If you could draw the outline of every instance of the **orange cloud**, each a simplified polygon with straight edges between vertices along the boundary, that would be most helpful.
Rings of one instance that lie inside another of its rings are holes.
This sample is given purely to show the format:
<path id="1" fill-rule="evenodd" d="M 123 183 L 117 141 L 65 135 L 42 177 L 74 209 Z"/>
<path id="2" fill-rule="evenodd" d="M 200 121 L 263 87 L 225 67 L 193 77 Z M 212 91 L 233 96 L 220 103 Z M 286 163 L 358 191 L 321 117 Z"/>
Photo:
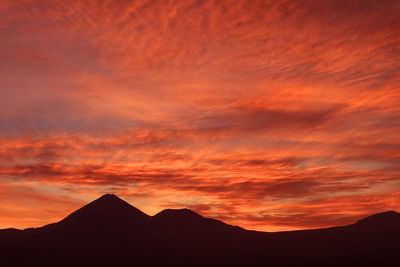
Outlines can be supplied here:
<path id="1" fill-rule="evenodd" d="M 330 226 L 349 222 L 368 213 L 392 209 L 398 204 L 400 147 L 400 98 L 398 6 L 397 1 L 354 1 L 350 3 L 331 1 L 230 1 L 45 1 L 5 1 L 0 4 L 0 34 L 7 37 L 1 40 L 0 141 L 0 184 L 8 202 L 0 217 L 9 226 L 27 227 L 57 218 L 49 212 L 29 213 L 30 219 L 18 218 L 16 211 L 24 207 L 39 208 L 48 200 L 36 200 L 42 196 L 69 197 L 68 203 L 61 203 L 63 213 L 101 193 L 112 192 L 125 196 L 135 205 L 152 214 L 165 207 L 188 206 L 208 215 L 255 229 L 272 230 Z M 331 206 L 336 201 L 343 204 L 338 211 Z M 13 192 L 20 196 L 19 200 L 12 197 Z"/>

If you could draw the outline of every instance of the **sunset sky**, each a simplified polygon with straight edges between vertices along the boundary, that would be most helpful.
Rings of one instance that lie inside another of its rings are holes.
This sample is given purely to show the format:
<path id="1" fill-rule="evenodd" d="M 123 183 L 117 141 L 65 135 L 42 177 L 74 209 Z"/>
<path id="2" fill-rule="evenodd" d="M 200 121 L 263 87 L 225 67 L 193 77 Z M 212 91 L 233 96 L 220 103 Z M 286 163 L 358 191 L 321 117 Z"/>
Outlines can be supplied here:
<path id="1" fill-rule="evenodd" d="M 400 1 L 336 0 L 273 1 L 183 0 L 179 1 L 67 0 L 0 0 L 0 228 L 21 228 L 41 226 L 61 219 L 76 209 L 105 193 L 113 193 L 150 215 L 167 208 L 189 208 L 201 214 L 250 229 L 272 231 L 324 227 L 347 224 L 373 213 L 400 209 Z"/>

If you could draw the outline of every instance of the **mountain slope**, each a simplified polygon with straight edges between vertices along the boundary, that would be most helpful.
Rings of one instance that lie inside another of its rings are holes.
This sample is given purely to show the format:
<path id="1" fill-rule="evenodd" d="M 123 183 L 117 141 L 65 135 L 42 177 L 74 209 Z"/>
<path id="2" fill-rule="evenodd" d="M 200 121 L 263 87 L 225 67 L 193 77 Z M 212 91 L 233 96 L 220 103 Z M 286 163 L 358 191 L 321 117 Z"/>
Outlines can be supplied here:
<path id="1" fill-rule="evenodd" d="M 385 229 L 399 227 L 400 223 L 400 214 L 394 211 L 389 211 L 385 212 L 372 215 L 359 221 L 354 224 L 354 226 L 358 227 L 371 228 L 387 228 Z"/>

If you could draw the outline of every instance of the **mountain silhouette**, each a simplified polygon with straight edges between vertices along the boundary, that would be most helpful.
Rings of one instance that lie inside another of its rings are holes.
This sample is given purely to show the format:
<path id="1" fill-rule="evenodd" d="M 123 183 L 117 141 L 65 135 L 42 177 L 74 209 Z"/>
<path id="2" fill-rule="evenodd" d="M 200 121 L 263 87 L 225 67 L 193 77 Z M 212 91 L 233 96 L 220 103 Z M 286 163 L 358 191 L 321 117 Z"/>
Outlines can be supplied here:
<path id="1" fill-rule="evenodd" d="M 166 209 L 153 216 L 148 215 L 112 194 L 106 194 L 69 215 L 61 221 L 41 227 L 22 230 L 12 229 L 0 230 L 0 258 L 3 266 L 58 266 L 62 265 L 73 266 L 97 266 L 101 265 L 112 266 L 172 265 L 178 264 L 189 265 L 197 264 L 204 265 L 238 264 L 245 265 L 253 264 L 264 265 L 313 265 L 318 266 L 359 265 L 394 266 L 400 264 L 400 258 L 397 245 L 400 238 L 400 214 L 392 211 L 372 215 L 351 225 L 321 229 L 270 233 L 246 230 L 237 226 L 233 226 L 215 219 L 206 218 L 195 212 L 188 209 Z"/>
<path id="2" fill-rule="evenodd" d="M 48 230 L 48 229 L 55 230 L 59 230 L 80 232 L 84 232 L 87 234 L 89 232 L 96 232 L 104 230 L 113 231 L 118 231 L 135 228 L 146 228 L 150 222 L 151 217 L 113 194 L 106 194 L 79 209 L 68 216 L 64 219 L 57 223 L 45 226 L 41 229 Z"/>

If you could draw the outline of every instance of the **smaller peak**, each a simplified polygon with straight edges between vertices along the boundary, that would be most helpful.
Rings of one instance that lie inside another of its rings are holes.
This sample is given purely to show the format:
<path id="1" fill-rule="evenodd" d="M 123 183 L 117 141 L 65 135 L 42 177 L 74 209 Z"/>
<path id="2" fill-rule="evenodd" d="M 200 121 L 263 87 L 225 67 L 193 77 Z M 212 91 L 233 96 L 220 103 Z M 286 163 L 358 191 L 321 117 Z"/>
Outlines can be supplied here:
<path id="1" fill-rule="evenodd" d="M 384 218 L 390 218 L 400 215 L 395 211 L 384 211 L 386 212 L 377 213 L 367 217 L 368 218 L 364 218 L 366 219 L 371 218 L 369 219 Z"/>
<path id="2" fill-rule="evenodd" d="M 385 212 L 384 212 L 376 214 L 374 215 L 379 215 L 392 216 L 394 216 L 392 215 L 396 216 L 399 214 L 395 211 L 387 211 Z"/>
<path id="3" fill-rule="evenodd" d="M 191 210 L 186 208 L 181 208 L 183 209 L 165 209 L 160 212 L 154 216 L 160 217 L 158 216 L 185 216 L 198 217 L 202 217 L 202 216 L 195 212 Z"/>
<path id="4" fill-rule="evenodd" d="M 181 209 L 166 209 L 153 216 L 153 221 L 158 229 L 167 229 L 167 231 L 182 232 L 187 232 L 191 233 L 195 231 L 204 233 L 217 232 L 236 229 L 235 230 L 241 229 L 226 224 L 223 222 L 215 219 L 209 218 L 204 217 L 197 213 L 187 208 Z"/>
<path id="5" fill-rule="evenodd" d="M 360 220 L 355 224 L 358 225 L 378 225 L 376 226 L 395 224 L 400 224 L 400 214 L 395 211 L 387 211 L 385 212 L 377 213 Z"/>

